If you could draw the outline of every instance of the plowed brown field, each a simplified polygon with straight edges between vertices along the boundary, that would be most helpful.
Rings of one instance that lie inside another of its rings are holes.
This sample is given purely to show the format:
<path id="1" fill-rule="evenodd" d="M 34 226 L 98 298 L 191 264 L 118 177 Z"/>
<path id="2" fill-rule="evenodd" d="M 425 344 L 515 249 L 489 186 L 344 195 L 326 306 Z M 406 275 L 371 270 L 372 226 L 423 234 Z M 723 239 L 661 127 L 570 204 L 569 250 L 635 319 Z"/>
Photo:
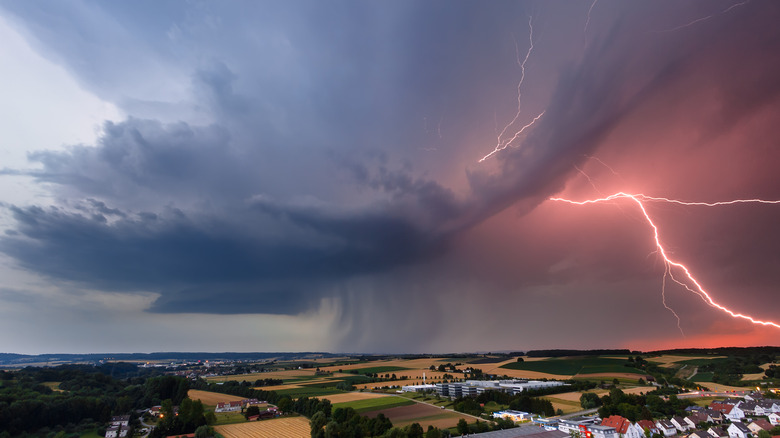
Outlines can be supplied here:
<path id="1" fill-rule="evenodd" d="M 291 417 L 287 418 L 280 418 L 269 420 L 251 422 L 218 426 L 214 427 L 215 431 L 227 438 L 307 438 L 311 436 L 309 421 L 303 417 Z"/>

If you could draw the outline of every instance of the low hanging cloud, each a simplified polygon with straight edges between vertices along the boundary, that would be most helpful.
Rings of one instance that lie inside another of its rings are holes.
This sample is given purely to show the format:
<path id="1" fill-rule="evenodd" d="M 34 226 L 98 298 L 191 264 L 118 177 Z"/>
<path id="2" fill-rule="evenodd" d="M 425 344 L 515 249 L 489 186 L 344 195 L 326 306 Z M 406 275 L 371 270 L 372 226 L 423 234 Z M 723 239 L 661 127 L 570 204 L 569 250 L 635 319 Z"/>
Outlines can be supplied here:
<path id="1" fill-rule="evenodd" d="M 594 19 L 585 36 L 568 29 L 559 33 L 543 26 L 558 12 L 554 6 L 538 5 L 536 30 L 541 33 L 533 63 L 547 40 L 588 38 L 561 71 L 548 72 L 549 94 L 544 102 L 530 102 L 546 111 L 520 143 L 493 156 L 485 165 L 460 162 L 454 171 L 437 169 L 429 160 L 414 158 L 423 135 L 401 128 L 404 113 L 430 107 L 449 93 L 464 100 L 457 108 L 438 107 L 457 138 L 448 137 L 447 154 L 480 157 L 486 144 L 476 146 L 466 138 L 470 130 L 485 132 L 480 91 L 489 97 L 497 92 L 472 74 L 487 68 L 463 66 L 466 59 L 505 56 L 490 45 L 506 36 L 487 38 L 487 21 L 507 32 L 525 24 L 522 14 L 511 18 L 498 7 L 469 4 L 449 5 L 442 21 L 420 21 L 431 6 L 403 3 L 389 19 L 370 15 L 333 37 L 333 48 L 301 28 L 279 40 L 272 50 L 283 64 L 317 68 L 292 71 L 288 85 L 274 68 L 240 59 L 241 53 L 194 68 L 190 76 L 194 112 L 210 115 L 212 124 L 172 123 L 137 117 L 104 125 L 98 144 L 73 146 L 66 152 L 37 151 L 29 159 L 43 167 L 39 170 L 5 169 L 3 173 L 29 175 L 40 183 L 53 184 L 55 193 L 68 201 L 52 206 L 9 206 L 16 225 L 0 239 L 0 249 L 25 269 L 50 278 L 102 290 L 159 293 L 151 312 L 251 313 L 299 314 L 315 308 L 326 298 L 351 299 L 358 283 L 367 296 L 356 301 L 372 304 L 371 295 L 393 293 L 399 298 L 442 293 L 432 286 L 443 283 L 425 274 L 431 262 L 456 265 L 470 254 L 460 254 L 472 232 L 512 208 L 525 216 L 569 184 L 588 159 L 643 116 L 673 102 L 681 87 L 694 85 L 701 74 L 720 108 L 695 127 L 714 139 L 762 111 L 778 112 L 780 61 L 769 54 L 780 36 L 772 22 L 780 13 L 774 4 L 747 4 L 699 25 L 663 33 L 655 31 L 677 16 L 662 13 L 664 7 L 649 4 L 636 8 L 598 3 L 618 19 L 605 25 Z M 386 26 L 414 24 L 409 33 L 428 44 L 441 44 L 442 35 L 452 35 L 461 45 L 410 48 L 414 66 L 388 61 L 389 56 L 400 57 L 412 38 L 387 39 Z M 545 275 L 528 271 L 528 279 L 569 282 L 578 264 L 571 260 L 550 266 Z M 474 21 L 485 34 L 469 42 L 460 32 L 475 36 L 455 26 Z M 358 308 L 343 304 L 355 331 L 365 330 Z M 489 261 L 503 262 L 487 248 L 470 248 Z M 509 69 L 496 75 L 508 81 L 510 93 L 518 71 Z M 643 151 L 625 143 L 621 153 L 642 159 Z M 419 61 L 431 52 L 444 64 L 428 67 Z M 531 247 L 523 255 L 536 270 L 533 259 L 541 250 Z M 378 284 L 395 274 L 393 292 Z M 332 60 L 322 58 L 310 49 L 331 50 Z M 355 37 L 360 34 L 371 42 L 364 47 Z M 474 87 L 460 90 L 468 76 Z M 686 109 L 703 103 L 680 102 Z M 673 152 L 675 146 L 661 145 L 657 148 Z M 498 288 L 482 293 L 501 296 Z M 685 11 L 695 15 L 703 4 Z M 692 94 L 711 93 L 693 88 Z"/>

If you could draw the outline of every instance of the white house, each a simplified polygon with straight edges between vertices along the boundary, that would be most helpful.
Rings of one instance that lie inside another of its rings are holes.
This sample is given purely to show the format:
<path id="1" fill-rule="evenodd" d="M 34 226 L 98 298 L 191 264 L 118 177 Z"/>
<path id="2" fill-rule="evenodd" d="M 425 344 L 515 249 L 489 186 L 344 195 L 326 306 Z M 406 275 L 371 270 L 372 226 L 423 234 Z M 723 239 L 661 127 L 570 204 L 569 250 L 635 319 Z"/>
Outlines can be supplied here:
<path id="1" fill-rule="evenodd" d="M 105 438 L 122 438 L 126 437 L 129 429 L 123 426 L 113 425 L 106 429 Z"/>
<path id="2" fill-rule="evenodd" d="M 661 433 L 661 432 L 656 425 L 652 421 L 648 420 L 640 420 L 636 422 L 636 425 L 642 429 L 643 435 L 644 437 L 644 431 L 647 430 L 652 434 Z"/>
<path id="3" fill-rule="evenodd" d="M 120 426 L 127 427 L 129 424 L 130 415 L 124 415 L 122 416 L 114 416 L 112 417 L 110 422 L 112 426 Z"/>
<path id="4" fill-rule="evenodd" d="M 751 438 L 752 436 L 750 429 L 747 428 L 747 426 L 739 422 L 735 422 L 730 425 L 727 430 L 730 438 Z"/>
<path id="5" fill-rule="evenodd" d="M 234 401 L 230 402 L 218 402 L 215 408 L 215 412 L 233 412 L 242 410 L 243 403 L 240 401 Z"/>
<path id="6" fill-rule="evenodd" d="M 612 415 L 602 420 L 601 425 L 615 428 L 617 433 L 626 438 L 644 438 L 644 432 L 641 426 L 637 426 L 636 424 L 632 424 L 628 419 L 618 415 Z"/>
<path id="7" fill-rule="evenodd" d="M 662 433 L 665 437 L 675 436 L 677 432 L 677 427 L 668 420 L 659 420 L 655 423 L 661 434 Z"/>
<path id="8" fill-rule="evenodd" d="M 690 429 L 692 429 L 691 428 L 684 418 L 679 416 L 674 416 L 671 420 L 671 422 L 679 432 L 684 432 Z"/>
<path id="9" fill-rule="evenodd" d="M 780 414 L 776 413 L 772 413 L 767 416 L 769 421 L 773 426 L 777 426 L 780 425 Z"/>
<path id="10" fill-rule="evenodd" d="M 587 431 L 591 433 L 594 438 L 618 438 L 617 430 L 613 427 L 607 426 L 593 425 L 587 427 Z"/>
<path id="11" fill-rule="evenodd" d="M 715 427 L 710 427 L 707 431 L 707 432 L 711 437 L 716 438 L 721 438 L 728 437 L 729 435 L 727 431 L 722 427 L 718 426 L 713 426 Z"/>

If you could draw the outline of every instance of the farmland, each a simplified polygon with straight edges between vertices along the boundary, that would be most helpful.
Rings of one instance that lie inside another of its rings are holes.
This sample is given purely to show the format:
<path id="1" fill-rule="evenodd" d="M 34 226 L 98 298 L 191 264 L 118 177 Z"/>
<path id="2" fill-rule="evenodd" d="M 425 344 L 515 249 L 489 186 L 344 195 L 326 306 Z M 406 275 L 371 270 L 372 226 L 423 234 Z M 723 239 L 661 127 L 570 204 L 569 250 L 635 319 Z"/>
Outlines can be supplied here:
<path id="1" fill-rule="evenodd" d="M 464 418 L 469 422 L 473 422 L 474 418 L 466 415 L 457 413 L 447 410 L 443 410 L 431 405 L 419 403 L 415 403 L 411 405 L 404 406 L 365 412 L 364 415 L 371 417 L 376 417 L 380 412 L 391 420 L 394 426 L 401 427 L 414 423 L 419 423 L 423 428 L 423 430 L 427 429 L 429 425 L 439 428 L 445 428 L 454 427 L 460 418 Z"/>
<path id="2" fill-rule="evenodd" d="M 247 438 L 251 437 L 260 438 L 310 438 L 310 428 L 309 421 L 303 417 L 286 417 L 277 419 L 236 424 L 217 426 L 214 429 L 226 438 Z"/>
<path id="3" fill-rule="evenodd" d="M 242 397 L 212 392 L 192 389 L 188 391 L 188 397 L 193 400 L 200 400 L 204 405 L 211 406 L 216 406 L 220 402 L 240 401 L 245 398 Z"/>
<path id="4" fill-rule="evenodd" d="M 362 413 L 376 410 L 392 408 L 396 407 L 416 404 L 417 403 L 404 397 L 390 396 L 384 396 L 386 397 L 370 398 L 333 404 L 333 408 L 352 408 L 359 413 Z"/>
<path id="5" fill-rule="evenodd" d="M 323 396 L 318 398 L 330 400 L 332 404 L 344 403 L 349 402 L 361 400 L 371 399 L 378 398 L 387 397 L 387 395 L 374 393 L 364 392 L 352 392 L 348 393 L 339 394 Z"/>
<path id="6" fill-rule="evenodd" d="M 570 376 L 586 374 L 607 374 L 614 373 L 627 374 L 632 370 L 625 366 L 626 361 L 622 359 L 591 356 L 590 357 L 557 358 L 538 361 L 518 362 L 510 362 L 501 366 L 501 368 L 516 370 L 524 370 L 547 373 L 562 376 Z"/>

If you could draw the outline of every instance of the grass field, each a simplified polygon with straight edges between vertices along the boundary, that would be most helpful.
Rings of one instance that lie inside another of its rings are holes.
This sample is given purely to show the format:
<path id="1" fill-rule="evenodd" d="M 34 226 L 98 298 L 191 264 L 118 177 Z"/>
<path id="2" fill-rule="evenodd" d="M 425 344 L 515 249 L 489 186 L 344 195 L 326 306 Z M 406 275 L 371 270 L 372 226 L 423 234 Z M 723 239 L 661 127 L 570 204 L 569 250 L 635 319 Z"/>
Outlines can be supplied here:
<path id="1" fill-rule="evenodd" d="M 661 355 L 663 356 L 649 357 L 648 356 L 647 361 L 659 364 L 662 366 L 674 366 L 680 363 L 688 363 L 694 365 L 698 365 L 702 364 L 691 363 L 686 361 L 695 361 L 700 360 L 705 362 L 714 359 L 726 358 L 723 356 L 712 356 L 690 355 Z"/>
<path id="2" fill-rule="evenodd" d="M 345 392 L 334 388 L 303 387 L 302 387 L 293 388 L 278 390 L 275 392 L 279 395 L 287 395 L 292 398 L 309 397 L 316 397 L 335 394 L 341 394 Z"/>
<path id="3" fill-rule="evenodd" d="M 728 358 L 722 357 L 703 358 L 699 357 L 700 358 L 694 358 L 682 360 L 675 363 L 686 365 L 702 366 L 722 362 L 728 361 Z"/>
<path id="4" fill-rule="evenodd" d="M 308 438 L 311 436 L 309 421 L 303 417 L 285 417 L 270 420 L 251 422 L 236 424 L 219 426 L 215 426 L 215 431 L 227 438 Z"/>
<path id="5" fill-rule="evenodd" d="M 103 436 L 98 434 L 97 431 L 98 430 L 93 430 L 93 431 L 82 433 L 79 438 L 103 438 Z"/>
<path id="6" fill-rule="evenodd" d="M 224 425 L 240 423 L 244 423 L 247 421 L 243 414 L 239 412 L 220 412 L 215 414 L 216 422 L 213 424 L 218 425 Z"/>
<path id="7" fill-rule="evenodd" d="M 529 362 L 510 362 L 501 366 L 501 368 L 516 370 L 523 370 L 547 373 L 557 375 L 595 374 L 602 373 L 630 373 L 632 369 L 623 365 L 627 362 L 621 359 L 598 357 L 593 357 L 560 358 Z"/>
<path id="8" fill-rule="evenodd" d="M 693 376 L 692 380 L 693 382 L 702 383 L 708 383 L 712 382 L 712 381 L 714 374 L 713 372 L 699 372 Z"/>
<path id="9" fill-rule="evenodd" d="M 333 404 L 356 401 L 357 400 L 361 400 L 372 399 L 376 398 L 387 397 L 387 395 L 367 392 L 348 392 L 348 393 L 329 395 L 320 397 L 318 398 L 324 399 L 328 399 Z"/>
<path id="10" fill-rule="evenodd" d="M 244 397 L 235 396 L 213 392 L 208 391 L 196 390 L 192 389 L 188 391 L 188 397 L 193 400 L 199 400 L 205 405 L 212 406 L 216 406 L 220 402 L 240 401 L 244 399 Z"/>
<path id="11" fill-rule="evenodd" d="M 416 402 L 402 397 L 390 396 L 384 396 L 386 397 L 373 398 L 337 403 L 333 404 L 333 408 L 345 408 L 349 407 L 360 413 L 403 406 L 416 404 Z"/>

